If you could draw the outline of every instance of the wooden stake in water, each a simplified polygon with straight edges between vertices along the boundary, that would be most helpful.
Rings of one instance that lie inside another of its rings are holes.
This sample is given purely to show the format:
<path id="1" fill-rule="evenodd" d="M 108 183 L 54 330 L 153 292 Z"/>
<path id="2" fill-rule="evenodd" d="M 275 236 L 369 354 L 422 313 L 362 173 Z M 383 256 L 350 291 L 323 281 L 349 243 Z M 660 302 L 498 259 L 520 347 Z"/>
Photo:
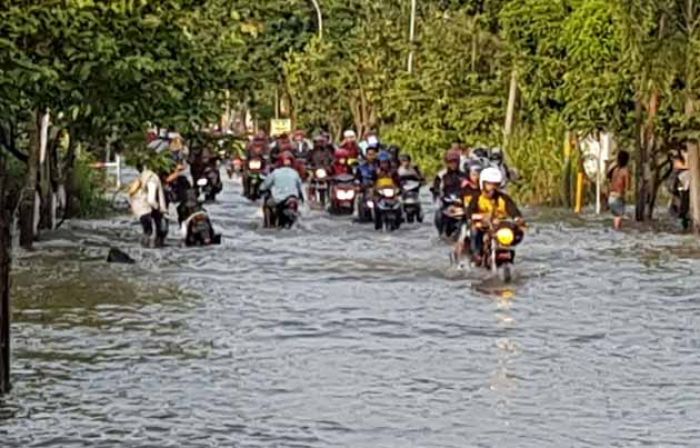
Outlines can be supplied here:
<path id="1" fill-rule="evenodd" d="M 11 243 L 10 232 L 10 214 L 6 202 L 6 184 L 5 167 L 6 159 L 0 156 L 0 395 L 10 390 L 10 292 L 9 275 L 11 259 L 10 256 L 10 247 Z"/>

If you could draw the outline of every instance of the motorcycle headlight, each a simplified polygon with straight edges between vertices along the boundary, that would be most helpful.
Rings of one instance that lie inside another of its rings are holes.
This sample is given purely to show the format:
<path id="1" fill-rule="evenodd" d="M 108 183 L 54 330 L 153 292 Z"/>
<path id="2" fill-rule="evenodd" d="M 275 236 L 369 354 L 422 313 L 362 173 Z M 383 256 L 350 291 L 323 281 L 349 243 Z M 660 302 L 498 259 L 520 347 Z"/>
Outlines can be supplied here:
<path id="1" fill-rule="evenodd" d="M 327 176 L 326 170 L 320 168 L 315 171 L 315 177 L 318 179 L 325 179 Z"/>
<path id="2" fill-rule="evenodd" d="M 347 200 L 351 200 L 354 198 L 354 194 L 355 194 L 353 190 L 338 190 L 336 194 L 337 199 L 342 201 Z"/>
<path id="3" fill-rule="evenodd" d="M 257 170 L 261 169 L 262 165 L 261 161 L 259 160 L 251 160 L 248 165 L 249 169 L 253 170 Z"/>
<path id="4" fill-rule="evenodd" d="M 368 208 L 372 209 L 374 208 L 374 204 L 373 201 L 367 201 L 367 206 Z"/>
<path id="5" fill-rule="evenodd" d="M 515 238 L 514 232 L 509 228 L 500 228 L 496 233 L 496 238 L 499 243 L 504 246 L 511 246 Z"/>
<path id="6" fill-rule="evenodd" d="M 206 178 L 200 178 L 199 180 L 198 178 L 197 184 L 199 187 L 203 187 L 207 185 L 208 181 Z"/>
<path id="7" fill-rule="evenodd" d="M 395 195 L 395 190 L 393 189 L 384 189 L 381 191 L 383 196 L 387 198 L 393 198 Z"/>

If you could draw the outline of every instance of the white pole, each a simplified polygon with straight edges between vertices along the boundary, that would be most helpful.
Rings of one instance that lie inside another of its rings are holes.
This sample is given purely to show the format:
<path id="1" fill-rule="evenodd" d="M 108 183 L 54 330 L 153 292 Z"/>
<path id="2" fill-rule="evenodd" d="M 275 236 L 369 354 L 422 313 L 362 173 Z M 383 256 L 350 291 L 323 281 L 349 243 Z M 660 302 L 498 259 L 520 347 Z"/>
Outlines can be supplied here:
<path id="1" fill-rule="evenodd" d="M 322 39 L 323 37 L 323 19 L 322 14 L 318 0 L 311 0 L 316 11 L 318 24 L 318 28 L 319 38 Z"/>
<path id="2" fill-rule="evenodd" d="M 121 178 L 121 156 L 120 154 L 116 154 L 115 158 L 116 168 L 116 183 L 117 189 L 120 189 L 122 185 Z"/>
<path id="3" fill-rule="evenodd" d="M 414 51 L 413 47 L 415 39 L 415 26 L 416 16 L 417 0 L 411 0 L 411 8 L 409 41 L 411 46 L 408 58 L 408 73 L 411 74 L 413 73 L 413 65 Z"/>

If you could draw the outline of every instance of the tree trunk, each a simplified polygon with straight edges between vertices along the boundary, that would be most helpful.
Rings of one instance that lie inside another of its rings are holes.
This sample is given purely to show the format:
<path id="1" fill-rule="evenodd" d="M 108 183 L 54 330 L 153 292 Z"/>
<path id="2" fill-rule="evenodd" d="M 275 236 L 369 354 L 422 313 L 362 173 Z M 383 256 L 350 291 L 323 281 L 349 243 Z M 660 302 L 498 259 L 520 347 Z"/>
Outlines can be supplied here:
<path id="1" fill-rule="evenodd" d="M 635 219 L 639 222 L 643 222 L 645 215 L 646 194 L 645 175 L 645 168 L 647 159 L 645 146 L 643 142 L 643 107 L 640 99 L 637 98 L 635 108 L 635 130 L 636 137 L 635 142 L 637 157 L 635 175 L 636 195 Z"/>
<path id="2" fill-rule="evenodd" d="M 7 181 L 6 174 L 6 161 L 5 157 L 0 156 L 0 396 L 10 390 L 10 280 L 9 276 L 11 261 L 11 237 L 10 233 L 11 211 L 12 207 L 8 203 Z"/>
<path id="3" fill-rule="evenodd" d="M 700 235 L 700 153 L 698 150 L 698 141 L 687 141 L 687 147 L 689 167 L 691 177 L 690 188 L 690 210 L 692 222 L 692 227 L 693 231 L 696 235 Z"/>
<path id="4" fill-rule="evenodd" d="M 29 128 L 29 156 L 25 186 L 21 196 L 21 201 L 19 209 L 19 217 L 20 245 L 26 249 L 31 249 L 35 238 L 35 220 L 36 198 L 38 175 L 40 151 L 39 133 L 40 127 L 41 113 L 37 111 L 33 113 Z"/>
<path id="5" fill-rule="evenodd" d="M 39 190 L 40 196 L 40 214 L 39 229 L 52 229 L 54 224 L 52 207 L 54 202 L 53 199 L 54 190 L 52 180 L 54 174 L 52 168 L 53 151 L 55 150 L 54 140 L 49 137 L 49 116 L 47 112 L 46 114 L 42 116 L 40 131 Z"/>

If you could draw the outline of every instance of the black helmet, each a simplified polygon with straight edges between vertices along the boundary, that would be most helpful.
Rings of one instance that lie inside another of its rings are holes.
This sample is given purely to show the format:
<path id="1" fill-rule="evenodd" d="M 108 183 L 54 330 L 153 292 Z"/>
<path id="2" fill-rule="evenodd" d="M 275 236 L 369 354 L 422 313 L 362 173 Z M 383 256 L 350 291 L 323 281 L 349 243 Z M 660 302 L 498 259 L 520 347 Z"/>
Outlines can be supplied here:
<path id="1" fill-rule="evenodd" d="M 504 158 L 503 159 L 503 154 L 500 148 L 493 148 L 490 155 L 490 160 L 499 163 L 503 162 Z"/>
<path id="2" fill-rule="evenodd" d="M 480 147 L 474 149 L 472 153 L 472 157 L 476 159 L 488 159 L 489 157 L 489 152 L 486 148 Z"/>

